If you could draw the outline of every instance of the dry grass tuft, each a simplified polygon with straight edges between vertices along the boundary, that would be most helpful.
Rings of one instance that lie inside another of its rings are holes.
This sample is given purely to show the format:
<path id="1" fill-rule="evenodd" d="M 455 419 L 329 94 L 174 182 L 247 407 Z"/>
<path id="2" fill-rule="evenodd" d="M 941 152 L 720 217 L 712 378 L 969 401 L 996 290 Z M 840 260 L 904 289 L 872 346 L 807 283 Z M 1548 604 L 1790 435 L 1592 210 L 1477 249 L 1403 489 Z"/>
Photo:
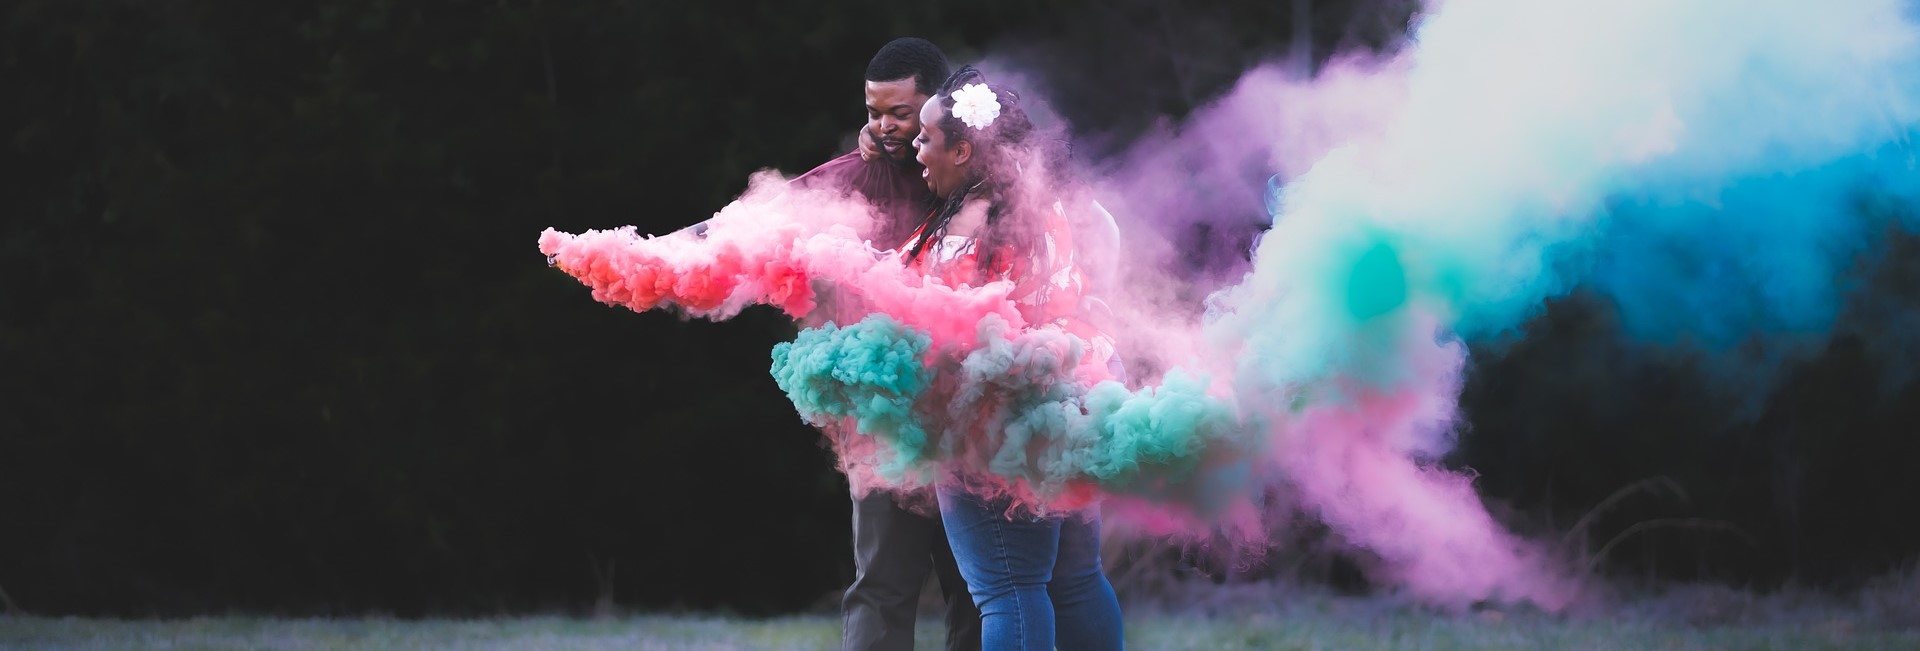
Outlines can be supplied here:
<path id="1" fill-rule="evenodd" d="M 1895 630 L 1920 630 L 1920 562 L 1904 570 L 1887 575 L 1869 583 L 1861 592 L 1860 599 L 1862 608 L 1878 625 Z"/>

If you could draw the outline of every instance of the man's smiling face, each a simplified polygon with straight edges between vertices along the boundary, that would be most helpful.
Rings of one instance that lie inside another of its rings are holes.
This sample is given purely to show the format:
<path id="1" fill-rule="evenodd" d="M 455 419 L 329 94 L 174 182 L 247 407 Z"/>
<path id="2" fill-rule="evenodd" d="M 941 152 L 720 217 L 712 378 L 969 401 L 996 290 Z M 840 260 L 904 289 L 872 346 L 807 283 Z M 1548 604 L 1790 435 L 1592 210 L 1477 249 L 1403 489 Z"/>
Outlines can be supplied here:
<path id="1" fill-rule="evenodd" d="M 889 81 L 865 81 L 865 98 L 868 115 L 867 128 L 875 142 L 889 159 L 903 163 L 914 160 L 910 144 L 920 131 L 921 125 L 918 114 L 927 97 L 919 92 L 912 77 Z"/>

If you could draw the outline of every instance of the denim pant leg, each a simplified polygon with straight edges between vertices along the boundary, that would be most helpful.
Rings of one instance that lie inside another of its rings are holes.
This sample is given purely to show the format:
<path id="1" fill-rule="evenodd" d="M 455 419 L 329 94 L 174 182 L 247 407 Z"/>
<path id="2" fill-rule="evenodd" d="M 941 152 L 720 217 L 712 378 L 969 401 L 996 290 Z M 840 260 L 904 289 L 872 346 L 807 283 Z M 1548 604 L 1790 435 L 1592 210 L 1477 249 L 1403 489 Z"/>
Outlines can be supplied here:
<path id="1" fill-rule="evenodd" d="M 983 649 L 1049 651 L 1054 648 L 1054 610 L 1047 591 L 1059 542 L 1060 520 L 1007 516 L 1007 500 L 983 500 L 972 494 L 942 486 L 938 492 L 941 513 L 956 561 L 981 614 Z"/>
<path id="2" fill-rule="evenodd" d="M 855 499 L 852 517 L 856 578 L 843 597 L 843 649 L 850 651 L 912 651 L 914 644 L 914 631 L 920 594 L 931 563 L 934 538 L 941 535 L 937 520 L 905 510 L 886 491 L 876 491 L 863 498 Z"/>
<path id="3" fill-rule="evenodd" d="M 1083 513 L 1067 515 L 1061 522 L 1058 556 L 1048 590 L 1055 608 L 1057 644 L 1060 650 L 1085 651 L 1117 651 L 1124 648 L 1122 618 L 1114 591 L 1103 570 L 1100 554 L 1100 518 L 1096 507 Z"/>

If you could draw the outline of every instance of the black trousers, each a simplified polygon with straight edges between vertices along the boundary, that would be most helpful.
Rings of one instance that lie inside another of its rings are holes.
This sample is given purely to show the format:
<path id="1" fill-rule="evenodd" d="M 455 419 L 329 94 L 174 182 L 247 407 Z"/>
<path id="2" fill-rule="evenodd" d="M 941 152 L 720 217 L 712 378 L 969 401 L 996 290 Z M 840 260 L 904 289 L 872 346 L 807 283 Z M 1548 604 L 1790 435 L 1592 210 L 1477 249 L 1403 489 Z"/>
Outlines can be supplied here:
<path id="1" fill-rule="evenodd" d="M 933 570 L 945 601 L 946 646 L 947 651 L 975 651 L 981 648 L 981 619 L 966 585 L 960 576 L 938 513 L 923 516 L 899 507 L 891 493 L 877 491 L 854 501 L 852 522 L 856 577 L 842 599 L 844 651 L 911 651 L 920 595 L 928 571 Z"/>

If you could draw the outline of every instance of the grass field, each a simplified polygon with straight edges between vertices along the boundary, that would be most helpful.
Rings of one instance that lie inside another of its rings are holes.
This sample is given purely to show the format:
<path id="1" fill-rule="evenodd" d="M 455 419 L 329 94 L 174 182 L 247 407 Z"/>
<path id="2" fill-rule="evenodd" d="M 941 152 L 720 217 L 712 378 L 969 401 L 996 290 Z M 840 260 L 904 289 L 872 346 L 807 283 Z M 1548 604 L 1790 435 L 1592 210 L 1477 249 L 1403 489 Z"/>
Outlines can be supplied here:
<path id="1" fill-rule="evenodd" d="M 1218 599 L 1183 612 L 1133 604 L 1126 617 L 1129 649 L 1384 649 L 1723 650 L 1920 649 L 1920 625 L 1902 618 L 1910 614 L 1860 602 L 1788 597 L 1758 598 L 1728 591 L 1707 590 L 1663 595 L 1577 615 L 1551 615 L 1525 610 L 1446 615 L 1384 600 L 1296 594 L 1276 599 Z M 144 649 L 270 650 L 375 649 L 488 650 L 526 649 L 633 650 L 833 649 L 839 636 L 839 618 L 828 613 L 757 620 L 704 615 L 636 614 L 609 618 L 527 617 L 523 618 L 398 620 L 389 618 L 295 619 L 236 616 L 165 620 L 118 620 L 0 616 L 0 650 L 97 651 Z M 919 627 L 919 649 L 938 649 L 940 622 L 926 618 Z"/>

